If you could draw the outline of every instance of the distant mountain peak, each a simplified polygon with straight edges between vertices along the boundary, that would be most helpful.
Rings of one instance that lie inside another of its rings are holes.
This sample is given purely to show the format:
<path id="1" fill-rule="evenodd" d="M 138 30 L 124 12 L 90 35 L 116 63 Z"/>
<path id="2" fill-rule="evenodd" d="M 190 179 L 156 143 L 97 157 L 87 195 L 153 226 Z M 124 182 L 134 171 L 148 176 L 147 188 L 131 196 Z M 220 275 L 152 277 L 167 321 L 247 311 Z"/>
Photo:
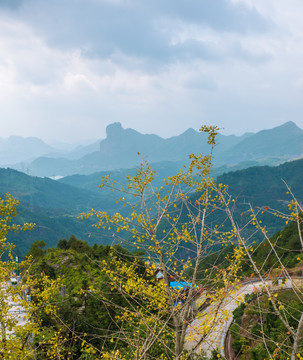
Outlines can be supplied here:
<path id="1" fill-rule="evenodd" d="M 296 124 L 296 123 L 292 121 L 289 121 L 285 123 L 278 127 L 281 127 L 279 128 L 296 129 L 300 129 Z"/>
<path id="2" fill-rule="evenodd" d="M 285 123 L 275 127 L 271 129 L 262 130 L 257 133 L 256 135 L 261 134 L 261 135 L 266 134 L 271 134 L 271 137 L 274 133 L 275 135 L 279 134 L 279 136 L 290 136 L 290 134 L 294 135 L 295 134 L 303 134 L 303 130 L 297 126 L 295 122 L 291 121 L 289 121 Z"/>
<path id="3" fill-rule="evenodd" d="M 198 132 L 192 128 L 188 128 L 188 129 L 184 131 L 181 135 L 188 135 L 197 134 Z"/>
<path id="4" fill-rule="evenodd" d="M 296 127 L 298 126 L 294 123 L 296 122 L 291 121 L 287 121 L 289 122 L 286 122 L 280 126 L 296 126 Z"/>
<path id="5" fill-rule="evenodd" d="M 111 124 L 106 127 L 106 132 L 107 138 L 109 138 L 113 137 L 118 134 L 121 134 L 124 130 L 121 123 L 120 122 L 116 122 Z"/>

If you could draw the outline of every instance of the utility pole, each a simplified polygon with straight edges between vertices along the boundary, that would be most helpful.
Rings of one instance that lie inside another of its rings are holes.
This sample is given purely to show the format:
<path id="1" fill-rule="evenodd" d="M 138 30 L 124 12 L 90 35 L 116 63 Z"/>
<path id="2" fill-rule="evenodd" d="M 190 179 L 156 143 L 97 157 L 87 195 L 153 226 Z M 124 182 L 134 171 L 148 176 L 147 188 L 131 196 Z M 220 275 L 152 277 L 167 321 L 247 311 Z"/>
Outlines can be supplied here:
<path id="1" fill-rule="evenodd" d="M 19 276 L 19 257 L 18 254 L 15 258 L 17 264 L 16 271 L 16 276 Z"/>

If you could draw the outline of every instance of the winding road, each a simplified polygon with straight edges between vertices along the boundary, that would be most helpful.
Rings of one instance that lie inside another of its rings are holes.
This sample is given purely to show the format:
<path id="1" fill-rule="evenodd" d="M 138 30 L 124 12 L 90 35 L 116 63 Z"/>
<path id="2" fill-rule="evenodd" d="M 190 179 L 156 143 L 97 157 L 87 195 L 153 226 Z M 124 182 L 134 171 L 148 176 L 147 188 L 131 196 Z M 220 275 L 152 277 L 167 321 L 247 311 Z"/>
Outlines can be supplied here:
<path id="1" fill-rule="evenodd" d="M 9 311 L 8 311 L 11 317 L 12 318 L 17 320 L 17 326 L 21 326 L 25 325 L 26 321 L 26 316 L 27 312 L 26 309 L 19 304 L 10 299 L 9 302 L 9 307 L 10 307 Z"/>
<path id="2" fill-rule="evenodd" d="M 7 320 L 9 317 L 9 319 L 14 321 L 16 325 L 13 327 L 15 328 L 20 326 L 21 327 L 25 325 L 27 320 L 27 312 L 25 308 L 21 305 L 20 304 L 21 300 L 19 295 L 15 295 L 13 299 L 13 296 L 10 295 L 6 298 L 5 303 L 5 307 L 8 306 L 7 316 Z M 4 321 L 2 325 L 2 327 L 0 327 L 1 331 L 1 336 L 11 335 L 15 333 L 13 329 L 8 329 L 10 326 L 7 329 L 6 321 Z M 4 285 L 7 286 L 11 286 L 10 284 L 8 285 Z M 20 299 L 20 302 L 18 300 Z"/>
<path id="3" fill-rule="evenodd" d="M 225 352 L 224 345 L 226 336 L 233 319 L 232 313 L 239 305 L 243 301 L 246 294 L 263 291 L 263 286 L 261 280 L 253 280 L 240 284 L 237 288 L 230 289 L 224 300 L 220 304 L 217 302 L 213 303 L 203 311 L 197 314 L 197 316 L 187 329 L 186 346 L 188 350 L 193 349 L 198 354 L 204 354 L 210 357 L 213 350 L 219 351 L 220 355 L 225 358 Z M 274 286 L 273 280 L 265 280 L 265 286 L 272 291 L 297 287 L 298 289 L 303 287 L 303 278 L 294 278 L 282 283 L 282 279 L 278 279 L 278 284 Z M 210 327 L 205 335 L 203 332 L 206 326 Z"/>

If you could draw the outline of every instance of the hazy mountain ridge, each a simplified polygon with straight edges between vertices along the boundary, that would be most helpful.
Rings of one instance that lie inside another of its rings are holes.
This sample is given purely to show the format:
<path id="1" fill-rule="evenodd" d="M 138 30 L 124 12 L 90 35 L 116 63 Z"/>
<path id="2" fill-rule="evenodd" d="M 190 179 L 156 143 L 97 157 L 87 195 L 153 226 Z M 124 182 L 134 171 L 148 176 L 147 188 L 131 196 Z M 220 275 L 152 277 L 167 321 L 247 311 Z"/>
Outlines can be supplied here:
<path id="1" fill-rule="evenodd" d="M 131 168 L 137 166 L 143 158 L 152 163 L 164 161 L 182 162 L 186 163 L 190 153 L 208 153 L 210 149 L 207 143 L 207 135 L 190 129 L 179 135 L 166 139 L 153 134 L 142 134 L 132 129 L 124 129 L 120 123 L 115 123 L 108 126 L 106 130 L 107 135 L 105 139 L 72 151 L 63 156 L 57 155 L 38 157 L 27 165 L 26 169 L 30 174 L 40 176 L 65 176 L 77 174 L 91 174 L 97 172 Z M 299 128 L 292 122 L 288 122 L 280 126 L 267 130 L 263 130 L 257 133 L 247 133 L 241 136 L 218 134 L 213 158 L 215 167 L 233 165 L 243 162 L 255 161 L 274 165 L 289 160 L 303 156 L 303 130 Z M 11 167 L 24 171 L 25 167 L 18 164 Z"/>
<path id="2" fill-rule="evenodd" d="M 49 145 L 39 138 L 33 137 L 11 136 L 7 138 L 0 138 L 0 166 L 5 167 L 10 167 L 25 172 L 30 171 L 30 166 L 31 162 L 40 157 L 55 158 L 62 158 L 74 160 L 79 159 L 92 152 L 99 151 L 100 145 L 100 141 L 95 141 L 88 144 L 80 145 L 74 144 L 63 144 Z"/>
<path id="3" fill-rule="evenodd" d="M 263 130 L 245 139 L 237 144 L 220 160 L 227 161 L 232 158 L 234 162 L 249 160 L 258 160 L 267 157 L 276 157 L 286 161 L 294 157 L 299 157 L 303 156 L 303 130 L 296 126 L 296 124 L 292 122 L 287 122 L 287 123 L 269 130 Z"/>
<path id="4" fill-rule="evenodd" d="M 146 159 L 151 163 L 165 161 L 179 161 L 186 162 L 190 153 L 205 153 L 209 151 L 206 134 L 202 134 L 190 128 L 181 135 L 165 139 L 153 134 L 142 134 L 132 129 L 123 129 L 121 123 L 115 123 L 108 126 L 106 130 L 107 136 L 105 139 L 100 141 L 100 145 L 98 151 L 88 152 L 89 149 L 96 149 L 97 142 L 84 148 L 84 157 L 78 158 L 80 151 L 76 156 L 76 151 L 72 152 L 65 156 L 47 156 L 39 157 L 27 165 L 26 169 L 30 174 L 40 176 L 54 176 L 58 175 L 65 176 L 76 174 L 90 174 L 99 171 L 131 168 L 138 165 L 142 158 Z M 223 153 L 249 135 L 246 134 L 239 137 L 232 135 L 228 136 L 218 135 L 220 145 L 216 151 Z M 24 171 L 24 165 L 18 164 L 11 167 Z M 140 153 L 141 157 L 137 155 Z"/>
<path id="5" fill-rule="evenodd" d="M 37 138 L 33 137 L 24 138 L 20 136 L 11 136 L 5 139 L 0 138 L 0 164 L 5 165 L 11 164 L 31 159 L 56 151 L 56 149 Z"/>

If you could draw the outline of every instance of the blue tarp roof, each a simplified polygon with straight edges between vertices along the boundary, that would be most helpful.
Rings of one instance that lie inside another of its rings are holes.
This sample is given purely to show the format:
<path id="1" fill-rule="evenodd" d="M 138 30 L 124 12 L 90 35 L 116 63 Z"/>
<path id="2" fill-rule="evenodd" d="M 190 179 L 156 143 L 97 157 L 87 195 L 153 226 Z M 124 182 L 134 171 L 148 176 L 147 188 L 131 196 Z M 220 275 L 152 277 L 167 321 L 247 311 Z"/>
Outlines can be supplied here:
<path id="1" fill-rule="evenodd" d="M 175 288 L 173 289 L 180 290 L 188 288 L 186 287 L 191 287 L 192 284 L 187 282 L 183 282 L 174 281 L 170 282 L 170 287 Z"/>

